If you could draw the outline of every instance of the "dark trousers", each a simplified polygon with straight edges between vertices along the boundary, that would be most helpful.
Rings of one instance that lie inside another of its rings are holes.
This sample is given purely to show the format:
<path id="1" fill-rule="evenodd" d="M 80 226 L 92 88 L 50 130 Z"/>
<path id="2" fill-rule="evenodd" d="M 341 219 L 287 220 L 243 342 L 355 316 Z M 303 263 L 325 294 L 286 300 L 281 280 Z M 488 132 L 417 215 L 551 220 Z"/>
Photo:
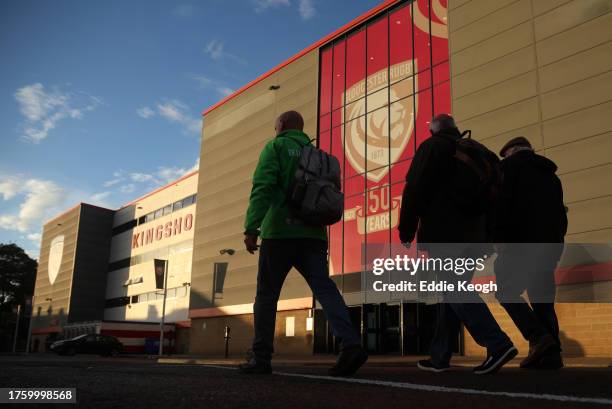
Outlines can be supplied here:
<path id="1" fill-rule="evenodd" d="M 277 306 L 283 283 L 291 268 L 295 267 L 307 282 L 316 298 L 322 306 L 327 318 L 331 325 L 334 335 L 340 339 L 343 348 L 349 346 L 360 344 L 360 337 L 351 322 L 346 305 L 335 284 L 329 277 L 327 259 L 327 241 L 313 239 L 263 239 L 260 247 L 259 266 L 257 281 L 257 291 L 254 307 L 254 323 L 255 335 L 253 343 L 253 354 L 257 360 L 270 361 L 272 356 Z"/>
<path id="2" fill-rule="evenodd" d="M 559 326 L 554 306 L 556 291 L 554 273 L 563 247 L 549 244 L 531 244 L 527 245 L 515 244 L 510 244 L 508 250 L 500 252 L 495 262 L 495 273 L 497 278 L 498 288 L 496 296 L 525 339 L 531 343 L 537 342 L 543 335 L 550 334 L 555 338 L 560 346 L 559 331 Z M 526 302 L 522 295 L 526 291 L 531 303 Z"/>
<path id="3" fill-rule="evenodd" d="M 455 292 L 444 292 L 443 297 L 443 302 L 438 304 L 438 314 L 435 331 L 430 348 L 431 362 L 441 367 L 448 365 L 452 356 L 453 348 L 457 341 L 460 331 L 460 325 L 462 322 L 477 344 L 487 349 L 488 354 L 493 354 L 512 345 L 512 341 L 501 329 L 487 306 L 478 294 L 474 292 L 459 294 Z M 436 279 L 456 282 L 460 280 L 471 281 L 473 274 L 473 270 L 467 272 L 460 276 L 453 273 L 439 273 Z M 442 254 L 430 253 L 429 257 L 480 257 L 472 254 L 469 249 L 463 254 Z"/>

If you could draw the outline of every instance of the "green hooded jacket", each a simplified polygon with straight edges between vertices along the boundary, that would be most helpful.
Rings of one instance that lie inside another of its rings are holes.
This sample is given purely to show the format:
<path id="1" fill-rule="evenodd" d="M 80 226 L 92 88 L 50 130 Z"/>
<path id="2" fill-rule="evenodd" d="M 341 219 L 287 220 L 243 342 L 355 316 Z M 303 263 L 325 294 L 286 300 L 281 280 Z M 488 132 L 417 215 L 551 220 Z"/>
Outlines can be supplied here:
<path id="1" fill-rule="evenodd" d="M 253 183 L 245 223 L 245 234 L 261 235 L 262 239 L 309 238 L 328 240 L 325 226 L 308 226 L 292 215 L 287 203 L 286 196 L 289 186 L 293 180 L 300 156 L 302 145 L 311 143 L 309 137 L 303 132 L 296 130 L 287 130 L 277 135 L 274 139 L 267 143 L 261 153 L 253 178 Z"/>

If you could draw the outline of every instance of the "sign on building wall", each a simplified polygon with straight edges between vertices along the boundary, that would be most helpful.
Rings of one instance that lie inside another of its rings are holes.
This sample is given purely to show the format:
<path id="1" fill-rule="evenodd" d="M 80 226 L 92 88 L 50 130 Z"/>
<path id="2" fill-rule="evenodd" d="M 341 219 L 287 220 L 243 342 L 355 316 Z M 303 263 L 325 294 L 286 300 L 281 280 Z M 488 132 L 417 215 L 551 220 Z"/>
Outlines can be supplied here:
<path id="1" fill-rule="evenodd" d="M 429 136 L 428 125 L 433 115 L 450 111 L 450 91 L 445 0 L 426 0 L 418 0 L 391 10 L 359 30 L 341 37 L 322 50 L 320 55 L 319 138 L 320 147 L 339 158 L 343 171 L 343 188 L 345 195 L 345 219 L 330 228 L 330 274 L 361 272 L 361 246 L 365 243 L 380 243 L 399 242 L 397 227 L 405 176 L 418 145 Z"/>

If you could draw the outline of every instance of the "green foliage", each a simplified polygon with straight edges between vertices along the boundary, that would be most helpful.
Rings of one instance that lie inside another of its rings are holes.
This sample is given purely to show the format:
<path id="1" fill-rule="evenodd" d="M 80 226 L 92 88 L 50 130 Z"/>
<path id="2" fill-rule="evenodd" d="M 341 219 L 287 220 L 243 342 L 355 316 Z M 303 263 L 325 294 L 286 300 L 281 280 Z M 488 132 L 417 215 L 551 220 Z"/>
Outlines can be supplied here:
<path id="1" fill-rule="evenodd" d="M 23 249 L 15 244 L 6 244 L 0 243 L 0 311 L 9 311 L 18 305 L 24 305 L 26 298 L 33 296 L 37 267 L 37 261 L 32 259 L 25 253 Z"/>

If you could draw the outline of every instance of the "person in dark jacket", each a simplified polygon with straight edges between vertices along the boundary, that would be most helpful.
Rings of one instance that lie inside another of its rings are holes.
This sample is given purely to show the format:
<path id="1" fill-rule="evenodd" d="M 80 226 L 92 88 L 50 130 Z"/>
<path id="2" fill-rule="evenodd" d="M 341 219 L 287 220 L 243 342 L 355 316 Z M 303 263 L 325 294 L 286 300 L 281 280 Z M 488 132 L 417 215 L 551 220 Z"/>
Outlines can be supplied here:
<path id="1" fill-rule="evenodd" d="M 500 151 L 503 181 L 495 211 L 494 234 L 498 255 L 494 265 L 498 286 L 497 297 L 530 346 L 529 354 L 521 363 L 522 368 L 558 369 L 563 366 L 558 322 L 554 307 L 555 291 L 554 271 L 561 255 L 567 227 L 567 219 L 561 182 L 556 175 L 557 166 L 549 159 L 535 153 L 529 141 L 521 136 L 509 141 Z M 521 295 L 526 290 L 531 303 L 529 305 Z"/>
<path id="2" fill-rule="evenodd" d="M 452 185 L 457 164 L 454 156 L 457 142 L 462 136 L 451 116 L 443 114 L 435 117 L 430 124 L 431 136 L 419 146 L 406 177 L 406 185 L 403 193 L 399 227 L 400 240 L 407 245 L 413 241 L 416 235 L 419 247 L 427 249 L 430 257 L 475 257 L 469 251 L 469 246 L 439 246 L 431 243 L 483 243 L 486 238 L 486 214 L 469 214 L 452 200 L 453 193 L 458 190 Z M 430 359 L 418 362 L 419 369 L 434 372 L 441 372 L 449 369 L 454 344 L 458 338 L 461 321 L 477 343 L 487 349 L 487 359 L 473 370 L 477 374 L 494 373 L 516 355 L 517 351 L 510 339 L 500 328 L 487 306 L 475 291 L 460 295 L 456 292 L 444 292 L 443 302 L 438 304 L 438 314 L 436 328 L 430 349 Z M 463 280 L 470 281 L 473 270 L 461 276 Z M 458 280 L 458 275 L 451 272 L 445 279 Z"/>
<path id="3" fill-rule="evenodd" d="M 326 228 L 322 225 L 316 226 L 308 225 L 293 216 L 286 199 L 286 194 L 293 179 L 300 159 L 302 146 L 310 143 L 310 138 L 303 132 L 304 120 L 297 111 L 288 111 L 278 116 L 275 125 L 276 136 L 266 144 L 261 153 L 253 178 L 253 184 L 245 220 L 244 242 L 247 251 L 252 254 L 260 249 L 257 279 L 257 287 L 254 305 L 254 335 L 252 355 L 245 364 L 240 365 L 239 372 L 247 374 L 268 374 L 272 372 L 271 363 L 277 306 L 284 280 L 292 268 L 296 268 L 305 279 L 322 307 L 335 335 L 341 342 L 341 351 L 336 364 L 328 371 L 331 376 L 351 376 L 365 363 L 368 357 L 361 345 L 360 336 L 353 326 L 345 303 L 335 284 L 329 276 L 327 256 L 328 249 Z M 256 243 L 261 236 L 261 247 Z"/>

